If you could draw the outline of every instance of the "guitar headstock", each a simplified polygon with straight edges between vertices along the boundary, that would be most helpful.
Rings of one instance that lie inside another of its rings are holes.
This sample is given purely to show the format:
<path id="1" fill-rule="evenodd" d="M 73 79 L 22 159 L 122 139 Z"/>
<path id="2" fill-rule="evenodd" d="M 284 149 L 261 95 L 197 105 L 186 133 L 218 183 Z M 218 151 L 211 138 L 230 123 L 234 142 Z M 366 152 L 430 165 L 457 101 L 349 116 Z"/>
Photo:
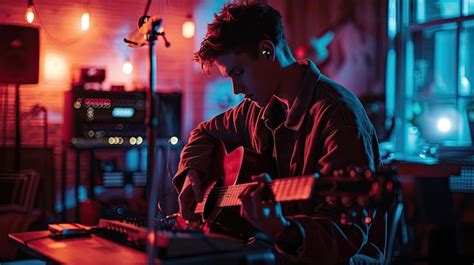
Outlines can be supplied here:
<path id="1" fill-rule="evenodd" d="M 332 207 L 344 209 L 340 220 L 342 224 L 350 224 L 354 219 L 363 217 L 366 223 L 371 223 L 374 211 L 385 211 L 389 209 L 394 202 L 400 197 L 399 183 L 396 171 L 394 167 L 385 167 L 375 172 L 367 168 L 355 167 L 349 167 L 344 170 L 335 170 L 331 176 L 321 176 L 316 185 L 316 193 L 320 184 L 330 186 L 330 190 L 320 194 L 323 198 L 325 203 Z"/>

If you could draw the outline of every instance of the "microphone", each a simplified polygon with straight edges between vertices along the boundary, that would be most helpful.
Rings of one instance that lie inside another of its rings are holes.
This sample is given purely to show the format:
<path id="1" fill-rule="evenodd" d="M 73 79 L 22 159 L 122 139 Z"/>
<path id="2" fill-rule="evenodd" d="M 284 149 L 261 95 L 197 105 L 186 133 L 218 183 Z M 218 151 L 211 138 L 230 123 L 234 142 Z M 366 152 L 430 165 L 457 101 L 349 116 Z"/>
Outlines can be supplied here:
<path id="1" fill-rule="evenodd" d="M 149 33 L 149 31 L 152 31 L 156 33 L 157 34 L 160 28 L 162 23 L 163 23 L 163 19 L 159 17 L 151 17 L 147 15 L 140 17 L 139 21 L 138 22 L 138 28 L 143 34 Z M 146 30 L 146 32 L 144 32 L 142 31 Z"/>
<path id="2" fill-rule="evenodd" d="M 163 22 L 163 18 L 156 16 L 152 17 L 148 16 L 142 16 L 138 22 L 138 29 L 131 33 L 125 38 L 124 37 L 124 42 L 128 44 L 128 46 L 134 48 L 141 47 L 148 44 L 150 35 L 152 34 L 156 36 L 161 34 L 164 38 L 166 47 L 170 47 L 170 44 L 164 36 L 164 32 L 158 32 Z"/>

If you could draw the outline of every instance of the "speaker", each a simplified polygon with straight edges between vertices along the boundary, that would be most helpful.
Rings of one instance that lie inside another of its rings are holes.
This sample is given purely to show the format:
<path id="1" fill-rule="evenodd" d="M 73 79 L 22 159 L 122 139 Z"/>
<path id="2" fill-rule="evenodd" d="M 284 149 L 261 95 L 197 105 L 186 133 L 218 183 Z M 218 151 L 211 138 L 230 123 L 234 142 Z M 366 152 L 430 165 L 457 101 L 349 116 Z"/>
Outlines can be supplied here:
<path id="1" fill-rule="evenodd" d="M 29 27 L 14 25 L 0 25 L 0 84 L 38 84 L 39 66 L 39 29 L 34 27 Z"/>

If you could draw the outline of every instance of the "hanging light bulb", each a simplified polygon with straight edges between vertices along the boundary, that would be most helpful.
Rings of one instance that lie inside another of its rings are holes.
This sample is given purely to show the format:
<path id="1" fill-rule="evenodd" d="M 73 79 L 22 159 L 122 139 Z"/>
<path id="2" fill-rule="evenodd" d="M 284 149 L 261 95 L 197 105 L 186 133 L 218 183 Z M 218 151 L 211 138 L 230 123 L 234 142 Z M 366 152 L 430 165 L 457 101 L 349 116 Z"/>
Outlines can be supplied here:
<path id="1" fill-rule="evenodd" d="M 81 17 L 81 28 L 83 31 L 87 31 L 89 29 L 90 23 L 90 16 L 88 12 L 84 12 Z"/>
<path id="2" fill-rule="evenodd" d="M 184 22 L 182 27 L 182 31 L 183 37 L 188 39 L 193 37 L 195 33 L 195 25 L 193 21 L 192 20 L 192 16 L 190 15 L 187 16 L 187 21 Z"/>
<path id="3" fill-rule="evenodd" d="M 29 23 L 31 24 L 34 20 L 35 15 L 34 12 L 34 7 L 33 0 L 29 0 L 28 2 L 28 6 L 25 12 L 25 20 Z"/>
<path id="4" fill-rule="evenodd" d="M 123 73 L 127 75 L 131 74 L 133 70 L 133 66 L 131 62 L 127 59 L 122 66 L 122 69 Z"/>

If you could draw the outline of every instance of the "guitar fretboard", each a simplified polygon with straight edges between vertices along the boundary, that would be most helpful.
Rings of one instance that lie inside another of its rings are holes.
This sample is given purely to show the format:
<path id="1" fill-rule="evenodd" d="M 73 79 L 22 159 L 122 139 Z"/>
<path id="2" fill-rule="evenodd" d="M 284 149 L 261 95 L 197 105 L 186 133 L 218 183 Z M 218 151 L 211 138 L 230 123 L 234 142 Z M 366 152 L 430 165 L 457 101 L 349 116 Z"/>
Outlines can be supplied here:
<path id="1" fill-rule="evenodd" d="M 305 176 L 273 180 L 270 186 L 275 196 L 275 200 L 279 202 L 299 200 L 304 200 L 310 197 L 312 189 L 316 176 L 314 174 Z M 215 192 L 209 194 L 209 196 L 217 196 L 216 206 L 221 207 L 236 206 L 240 205 L 239 195 L 249 186 L 257 184 L 255 181 L 250 183 L 246 183 L 225 187 L 218 188 Z"/>

